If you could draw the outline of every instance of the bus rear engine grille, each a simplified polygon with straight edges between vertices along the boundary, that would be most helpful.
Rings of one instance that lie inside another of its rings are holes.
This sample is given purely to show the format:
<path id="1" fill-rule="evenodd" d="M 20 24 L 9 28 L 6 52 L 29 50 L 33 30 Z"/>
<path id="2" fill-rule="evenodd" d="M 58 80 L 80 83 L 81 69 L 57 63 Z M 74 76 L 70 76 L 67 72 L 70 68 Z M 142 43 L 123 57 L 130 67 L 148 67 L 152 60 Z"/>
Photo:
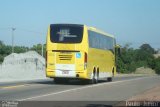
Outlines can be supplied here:
<path id="1" fill-rule="evenodd" d="M 72 55 L 59 55 L 59 59 L 62 60 L 72 60 Z"/>

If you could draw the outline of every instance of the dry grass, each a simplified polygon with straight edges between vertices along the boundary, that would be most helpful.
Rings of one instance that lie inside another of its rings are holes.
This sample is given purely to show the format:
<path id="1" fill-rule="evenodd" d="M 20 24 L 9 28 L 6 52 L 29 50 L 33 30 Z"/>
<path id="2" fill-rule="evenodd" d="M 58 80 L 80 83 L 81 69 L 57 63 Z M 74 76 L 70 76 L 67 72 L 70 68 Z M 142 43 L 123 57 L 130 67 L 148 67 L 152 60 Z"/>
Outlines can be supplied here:
<path id="1" fill-rule="evenodd" d="M 149 68 L 139 67 L 141 68 L 137 68 L 135 72 L 135 74 L 156 74 L 154 70 L 150 68 Z"/>

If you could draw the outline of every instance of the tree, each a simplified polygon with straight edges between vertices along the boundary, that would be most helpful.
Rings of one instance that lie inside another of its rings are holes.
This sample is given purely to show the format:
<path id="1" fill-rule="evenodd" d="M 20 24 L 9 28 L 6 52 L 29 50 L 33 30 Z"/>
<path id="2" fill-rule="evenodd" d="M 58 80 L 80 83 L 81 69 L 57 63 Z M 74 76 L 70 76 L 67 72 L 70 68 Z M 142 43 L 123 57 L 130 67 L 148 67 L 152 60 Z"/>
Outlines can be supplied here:
<path id="1" fill-rule="evenodd" d="M 41 56 L 42 54 L 42 45 L 43 45 L 43 56 L 45 57 L 46 52 L 45 54 L 46 50 L 45 52 L 46 48 L 46 44 L 36 44 L 38 45 L 32 45 L 34 46 L 30 49 L 33 50 L 40 54 Z"/>
<path id="2" fill-rule="evenodd" d="M 28 47 L 20 46 L 15 46 L 14 49 L 16 53 L 23 53 L 29 50 L 29 48 Z"/>
<path id="3" fill-rule="evenodd" d="M 9 45 L 5 45 L 0 39 L 0 63 L 2 63 L 4 59 L 4 57 L 5 57 L 10 54 L 11 54 L 12 47 Z M 28 50 L 30 49 L 28 47 L 20 46 L 16 46 L 14 47 L 15 53 L 22 53 L 27 51 Z"/>
<path id="4" fill-rule="evenodd" d="M 0 46 L 4 45 L 3 41 L 0 40 Z"/>
<path id="5" fill-rule="evenodd" d="M 11 46 L 7 46 L 3 43 L 4 42 L 0 40 L 0 63 L 2 63 L 4 59 L 4 57 L 10 54 L 11 52 Z"/>
<path id="6" fill-rule="evenodd" d="M 134 71 L 135 70 L 135 66 L 133 65 L 135 65 L 134 61 L 135 57 L 135 51 L 132 47 L 131 49 L 130 46 L 132 44 L 126 44 L 121 50 L 121 54 L 122 55 L 118 56 L 117 60 L 118 58 L 117 63 L 117 71 L 121 72 L 122 73 L 129 73 Z"/>
<path id="7" fill-rule="evenodd" d="M 140 47 L 140 49 L 150 53 L 153 54 L 155 53 L 154 47 L 153 49 L 149 44 L 142 44 Z"/>
<path id="8" fill-rule="evenodd" d="M 135 71 L 137 69 L 135 68 L 144 67 L 148 67 L 154 69 L 156 69 L 157 72 L 159 68 L 158 69 L 159 65 L 159 64 L 157 60 L 155 61 L 153 54 L 154 53 L 154 49 L 148 44 L 144 44 L 140 46 L 140 49 L 136 49 L 130 48 L 129 44 L 127 44 L 122 48 L 121 52 L 121 56 L 118 56 L 117 65 L 118 63 L 117 67 L 117 71 L 121 72 L 122 73 L 130 73 Z"/>

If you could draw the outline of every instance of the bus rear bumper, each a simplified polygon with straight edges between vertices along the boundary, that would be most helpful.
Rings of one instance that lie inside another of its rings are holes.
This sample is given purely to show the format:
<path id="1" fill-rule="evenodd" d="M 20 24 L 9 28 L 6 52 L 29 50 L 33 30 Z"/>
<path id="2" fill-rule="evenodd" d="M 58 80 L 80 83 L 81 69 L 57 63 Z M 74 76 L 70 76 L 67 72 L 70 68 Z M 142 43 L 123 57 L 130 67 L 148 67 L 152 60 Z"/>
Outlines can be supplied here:
<path id="1" fill-rule="evenodd" d="M 56 74 L 56 70 L 46 70 L 46 77 L 53 78 L 69 78 L 82 79 L 89 79 L 89 77 L 87 75 L 87 70 L 79 71 L 75 71 L 75 75 L 73 76 L 74 75 L 70 76 L 65 75 L 63 76 L 61 75 L 57 76 Z"/>

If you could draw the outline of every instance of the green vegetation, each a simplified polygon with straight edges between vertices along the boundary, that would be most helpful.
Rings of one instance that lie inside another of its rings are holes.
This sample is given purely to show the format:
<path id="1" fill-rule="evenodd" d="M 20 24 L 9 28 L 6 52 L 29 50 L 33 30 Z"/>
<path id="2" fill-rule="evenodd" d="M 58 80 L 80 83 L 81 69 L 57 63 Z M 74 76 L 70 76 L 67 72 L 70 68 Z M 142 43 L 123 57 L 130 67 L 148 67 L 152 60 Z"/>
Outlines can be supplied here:
<path id="1" fill-rule="evenodd" d="M 42 55 L 42 44 L 38 44 L 36 45 L 32 45 L 34 46 L 30 48 L 30 50 L 34 50 L 35 51 L 41 55 Z M 45 53 L 46 48 L 46 44 L 44 44 L 43 47 L 43 56 L 45 56 L 46 52 Z"/>
<path id="2" fill-rule="evenodd" d="M 155 65 L 154 68 L 157 74 L 160 74 L 160 56 L 159 58 L 155 59 L 154 63 L 155 61 Z"/>
<path id="3" fill-rule="evenodd" d="M 37 51 L 41 56 L 42 52 L 42 45 L 40 44 L 36 44 L 38 45 L 35 45 L 32 47 L 31 48 L 22 46 L 15 46 L 14 48 L 14 52 L 17 53 L 23 53 L 28 51 L 31 50 Z M 1 41 L 0 42 L 0 65 L 3 61 L 5 56 L 6 56 L 12 53 L 12 46 L 6 45 Z M 43 51 L 44 49 L 43 54 L 44 57 L 45 55 L 45 51 L 46 45 L 43 45 Z"/>
<path id="4" fill-rule="evenodd" d="M 123 73 L 131 73 L 135 72 L 136 68 L 143 67 L 147 67 L 151 68 L 155 70 L 157 74 L 160 74 L 160 58 L 156 58 L 152 55 L 156 52 L 155 51 L 149 44 L 145 44 L 141 45 L 139 49 L 136 49 L 130 48 L 128 44 L 127 43 L 124 47 L 123 46 L 121 50 L 121 54 L 122 55 L 118 56 L 117 61 L 117 71 Z"/>

